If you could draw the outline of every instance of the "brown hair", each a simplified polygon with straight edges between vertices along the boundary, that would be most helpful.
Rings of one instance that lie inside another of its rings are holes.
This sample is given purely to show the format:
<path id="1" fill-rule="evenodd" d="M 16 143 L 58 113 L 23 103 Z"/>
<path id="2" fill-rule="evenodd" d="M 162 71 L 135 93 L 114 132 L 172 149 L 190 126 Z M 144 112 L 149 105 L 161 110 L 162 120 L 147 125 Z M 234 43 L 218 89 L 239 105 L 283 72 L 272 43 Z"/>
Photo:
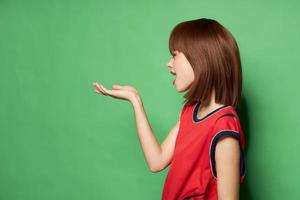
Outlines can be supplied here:
<path id="1" fill-rule="evenodd" d="M 184 103 L 190 104 L 196 102 L 201 101 L 201 105 L 207 106 L 211 99 L 212 92 L 215 91 L 215 102 L 232 106 L 235 108 L 239 108 L 239 100 L 241 95 L 242 85 L 242 72 L 239 48 L 232 34 L 223 26 L 215 20 L 211 19 L 202 18 L 193 20 L 180 23 L 173 28 L 169 40 L 169 50 L 172 56 L 172 51 L 176 50 L 182 52 L 190 63 L 193 69 L 195 77 L 187 93 L 184 95 L 185 99 Z"/>

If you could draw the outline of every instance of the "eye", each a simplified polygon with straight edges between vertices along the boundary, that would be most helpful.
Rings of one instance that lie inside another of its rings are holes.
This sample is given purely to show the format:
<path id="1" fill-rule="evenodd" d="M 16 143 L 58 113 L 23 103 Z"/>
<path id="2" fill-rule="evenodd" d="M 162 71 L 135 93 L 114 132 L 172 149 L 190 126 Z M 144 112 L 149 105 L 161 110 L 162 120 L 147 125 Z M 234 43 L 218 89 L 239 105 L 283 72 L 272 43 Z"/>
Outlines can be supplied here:
<path id="1" fill-rule="evenodd" d="M 173 51 L 172 50 L 171 54 L 174 58 L 176 55 L 177 54 Z"/>

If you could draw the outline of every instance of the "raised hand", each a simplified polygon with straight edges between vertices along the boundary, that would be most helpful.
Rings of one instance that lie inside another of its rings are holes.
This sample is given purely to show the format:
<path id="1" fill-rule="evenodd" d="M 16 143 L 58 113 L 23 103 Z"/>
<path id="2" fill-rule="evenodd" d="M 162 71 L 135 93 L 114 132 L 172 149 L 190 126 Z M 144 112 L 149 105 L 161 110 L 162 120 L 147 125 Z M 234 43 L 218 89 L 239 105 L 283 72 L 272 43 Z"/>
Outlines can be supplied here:
<path id="1" fill-rule="evenodd" d="M 127 100 L 130 101 L 139 96 L 138 91 L 133 87 L 128 85 L 124 86 L 119 85 L 115 84 L 112 86 L 112 90 L 106 89 L 103 85 L 99 84 L 96 82 L 94 82 L 93 85 L 94 85 L 96 89 L 95 91 L 96 93 L 110 96 L 114 98 Z"/>

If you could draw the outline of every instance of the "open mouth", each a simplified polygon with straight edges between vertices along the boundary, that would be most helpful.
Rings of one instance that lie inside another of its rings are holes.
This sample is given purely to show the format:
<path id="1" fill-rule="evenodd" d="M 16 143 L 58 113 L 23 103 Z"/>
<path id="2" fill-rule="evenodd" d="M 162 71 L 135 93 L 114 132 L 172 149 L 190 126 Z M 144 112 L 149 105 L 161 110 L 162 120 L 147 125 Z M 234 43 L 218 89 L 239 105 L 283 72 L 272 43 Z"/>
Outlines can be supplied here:
<path id="1" fill-rule="evenodd" d="M 175 73 L 171 71 L 170 72 L 174 77 L 175 75 L 175 79 L 173 81 L 173 85 L 175 83 L 176 77 L 176 73 Z"/>

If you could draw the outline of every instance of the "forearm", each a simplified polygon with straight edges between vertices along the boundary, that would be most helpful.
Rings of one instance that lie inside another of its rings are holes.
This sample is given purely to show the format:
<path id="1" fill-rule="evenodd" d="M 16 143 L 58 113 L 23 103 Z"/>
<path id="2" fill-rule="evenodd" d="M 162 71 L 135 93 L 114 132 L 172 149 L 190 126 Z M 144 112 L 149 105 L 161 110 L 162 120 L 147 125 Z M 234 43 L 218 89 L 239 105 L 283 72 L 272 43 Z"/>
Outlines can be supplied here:
<path id="1" fill-rule="evenodd" d="M 151 127 L 148 121 L 144 108 L 141 98 L 139 96 L 135 96 L 131 101 L 132 107 L 133 105 L 135 115 L 137 131 L 140 145 L 141 145 L 142 149 L 143 150 L 145 159 L 150 170 L 153 172 L 157 171 L 160 167 L 161 163 L 161 147 L 152 131 Z"/>

